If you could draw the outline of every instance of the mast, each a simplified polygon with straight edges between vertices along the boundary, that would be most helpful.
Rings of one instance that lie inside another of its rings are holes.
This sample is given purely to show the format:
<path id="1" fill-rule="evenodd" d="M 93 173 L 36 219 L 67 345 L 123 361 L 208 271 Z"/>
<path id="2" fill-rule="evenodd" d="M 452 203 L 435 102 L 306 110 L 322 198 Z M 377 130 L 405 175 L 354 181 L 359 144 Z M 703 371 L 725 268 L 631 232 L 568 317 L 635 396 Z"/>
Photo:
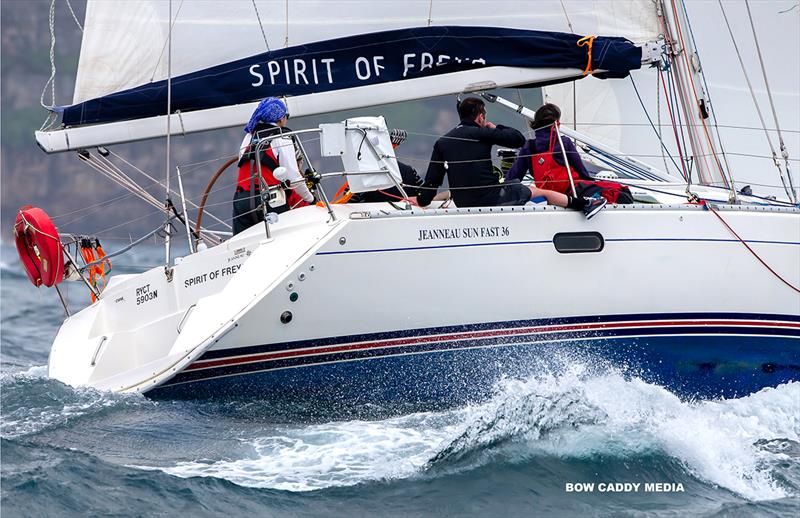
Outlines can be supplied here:
<path id="1" fill-rule="evenodd" d="M 660 0 L 658 16 L 661 18 L 666 40 L 672 63 L 671 70 L 675 83 L 679 109 L 683 115 L 684 127 L 678 129 L 686 133 L 691 149 L 691 161 L 685 165 L 690 172 L 688 180 L 691 185 L 692 175 L 703 184 L 731 187 L 731 202 L 736 200 L 735 188 L 730 178 L 730 172 L 724 167 L 717 150 L 719 146 L 707 122 L 711 115 L 711 107 L 708 94 L 704 89 L 698 52 L 688 31 L 688 19 L 683 2 L 674 0 Z"/>

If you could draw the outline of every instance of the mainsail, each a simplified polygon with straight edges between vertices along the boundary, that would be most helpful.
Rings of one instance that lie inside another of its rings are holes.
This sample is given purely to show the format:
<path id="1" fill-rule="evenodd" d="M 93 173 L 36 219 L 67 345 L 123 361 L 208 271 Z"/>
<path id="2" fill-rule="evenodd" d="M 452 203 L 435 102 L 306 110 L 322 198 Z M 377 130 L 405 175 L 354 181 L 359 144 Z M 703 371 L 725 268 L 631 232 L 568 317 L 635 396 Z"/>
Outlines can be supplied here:
<path id="1" fill-rule="evenodd" d="M 580 37 L 600 35 L 592 40 L 591 67 L 596 73 L 624 77 L 628 71 L 640 67 L 642 51 L 631 42 L 655 39 L 651 0 L 544 1 L 528 4 L 506 1 L 469 4 L 423 0 L 398 3 L 372 2 L 245 1 L 220 3 L 186 0 L 173 2 L 172 55 L 172 132 L 180 133 L 240 125 L 252 111 L 252 102 L 269 95 L 288 96 L 292 115 L 304 115 L 460 92 L 471 89 L 554 83 L 581 78 L 588 63 L 588 45 L 577 46 Z M 62 107 L 64 130 L 36 134 L 40 144 L 47 152 L 163 136 L 166 116 L 166 44 L 170 29 L 168 1 L 148 0 L 109 3 L 89 0 L 73 106 Z M 577 34 L 564 31 L 562 20 L 566 8 L 583 31 Z"/>

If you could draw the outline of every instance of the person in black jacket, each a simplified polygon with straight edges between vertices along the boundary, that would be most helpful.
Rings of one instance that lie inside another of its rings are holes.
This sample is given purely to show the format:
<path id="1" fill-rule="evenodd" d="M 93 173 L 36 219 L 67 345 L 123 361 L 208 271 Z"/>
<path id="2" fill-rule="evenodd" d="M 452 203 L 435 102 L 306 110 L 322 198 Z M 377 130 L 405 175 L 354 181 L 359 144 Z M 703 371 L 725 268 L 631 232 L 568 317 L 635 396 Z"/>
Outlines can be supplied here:
<path id="1" fill-rule="evenodd" d="M 455 204 L 459 207 L 466 207 L 523 205 L 535 197 L 544 197 L 549 204 L 583 210 L 588 219 L 592 217 L 605 205 L 605 199 L 585 198 L 575 198 L 558 192 L 540 189 L 534 186 L 525 186 L 517 181 L 503 182 L 493 167 L 491 152 L 493 145 L 520 149 L 525 143 L 525 138 L 521 132 L 513 128 L 494 124 L 486 119 L 486 111 L 483 101 L 474 97 L 469 97 L 460 102 L 457 109 L 461 120 L 458 126 L 436 141 L 421 191 L 416 202 L 421 206 L 429 205 L 443 181 L 446 173 Z"/>
<path id="2" fill-rule="evenodd" d="M 349 203 L 386 202 L 391 202 L 403 200 L 402 194 L 396 187 L 392 187 L 382 190 L 357 193 L 350 198 Z M 399 170 L 401 174 L 403 188 L 408 196 L 412 198 L 419 195 L 419 189 L 414 186 L 421 186 L 423 181 L 418 175 L 417 171 L 413 167 L 398 160 L 397 162 Z"/>

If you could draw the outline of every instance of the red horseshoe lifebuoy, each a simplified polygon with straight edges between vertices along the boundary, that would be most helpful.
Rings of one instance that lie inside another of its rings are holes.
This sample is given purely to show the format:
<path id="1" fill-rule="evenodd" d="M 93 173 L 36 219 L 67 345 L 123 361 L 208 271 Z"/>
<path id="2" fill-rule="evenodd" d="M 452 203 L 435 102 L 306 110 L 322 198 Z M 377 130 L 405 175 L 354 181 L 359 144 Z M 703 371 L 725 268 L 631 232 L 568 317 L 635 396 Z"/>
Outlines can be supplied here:
<path id="1" fill-rule="evenodd" d="M 21 261 L 31 282 L 37 287 L 42 285 L 50 287 L 62 282 L 64 273 L 64 256 L 59 235 L 54 224 L 44 210 L 27 205 L 19 208 L 14 227 L 14 233 L 16 246 Z"/>

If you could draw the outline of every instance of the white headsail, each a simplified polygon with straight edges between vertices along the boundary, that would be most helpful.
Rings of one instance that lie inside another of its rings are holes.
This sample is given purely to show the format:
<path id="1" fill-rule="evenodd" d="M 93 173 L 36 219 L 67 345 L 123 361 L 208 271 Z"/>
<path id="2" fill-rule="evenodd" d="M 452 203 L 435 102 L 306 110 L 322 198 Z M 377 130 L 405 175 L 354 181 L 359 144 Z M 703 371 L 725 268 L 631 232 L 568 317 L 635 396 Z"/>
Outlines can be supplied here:
<path id="1" fill-rule="evenodd" d="M 578 82 L 545 87 L 546 100 L 561 106 L 565 124 L 612 147 L 620 149 L 657 168 L 679 176 L 681 168 L 666 93 L 676 85 L 664 84 L 666 73 L 659 79 L 657 69 L 641 69 L 623 81 L 600 81 L 593 78 Z M 740 66 L 718 2 L 666 2 L 666 6 L 685 7 L 687 17 L 681 33 L 687 45 L 694 39 L 699 60 L 693 59 L 693 68 L 702 69 L 707 81 L 697 85 L 698 94 L 710 96 L 711 104 L 708 108 L 717 119 L 706 119 L 711 139 L 716 142 L 721 139 L 722 146 L 715 149 L 724 167 L 728 165 L 736 183 L 775 184 L 774 169 L 764 157 L 771 154 Z M 794 0 L 781 0 L 758 5 L 753 14 L 777 107 L 783 126 L 795 130 L 785 134 L 789 150 L 800 150 L 800 95 L 796 86 L 800 83 L 800 60 L 786 57 L 787 49 L 800 49 L 800 13 Z M 765 115 L 769 113 L 768 98 L 761 75 L 752 33 L 744 2 L 723 1 L 747 69 L 756 89 L 756 97 Z M 692 159 L 692 146 L 686 141 L 693 181 L 721 185 L 723 181 L 706 144 L 701 146 L 698 158 Z M 701 140 L 705 140 L 698 109 L 690 110 L 692 121 L 685 121 L 685 113 L 672 110 L 678 127 L 699 126 Z M 663 138 L 666 150 L 662 148 L 656 133 L 650 126 L 647 114 Z M 569 30 L 568 20 L 563 17 L 561 30 Z M 583 30 L 572 18 L 574 30 L 579 33 Z M 672 67 L 684 66 L 677 59 Z M 767 127 L 775 128 L 769 116 Z M 640 106 L 636 90 L 644 102 Z M 706 176 L 698 178 L 698 170 Z M 773 193 L 783 194 L 782 188 Z M 770 130 L 775 142 L 775 132 Z"/>

